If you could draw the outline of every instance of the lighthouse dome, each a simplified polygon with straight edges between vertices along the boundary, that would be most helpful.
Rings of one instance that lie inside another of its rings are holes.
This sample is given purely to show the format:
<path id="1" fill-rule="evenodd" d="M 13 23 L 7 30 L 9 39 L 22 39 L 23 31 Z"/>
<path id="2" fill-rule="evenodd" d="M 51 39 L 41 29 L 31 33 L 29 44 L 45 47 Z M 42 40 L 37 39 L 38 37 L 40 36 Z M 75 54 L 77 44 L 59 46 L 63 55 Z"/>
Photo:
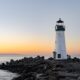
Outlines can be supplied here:
<path id="1" fill-rule="evenodd" d="M 63 23 L 65 22 L 61 20 L 61 18 L 59 18 L 59 21 L 58 19 L 57 23 Z"/>

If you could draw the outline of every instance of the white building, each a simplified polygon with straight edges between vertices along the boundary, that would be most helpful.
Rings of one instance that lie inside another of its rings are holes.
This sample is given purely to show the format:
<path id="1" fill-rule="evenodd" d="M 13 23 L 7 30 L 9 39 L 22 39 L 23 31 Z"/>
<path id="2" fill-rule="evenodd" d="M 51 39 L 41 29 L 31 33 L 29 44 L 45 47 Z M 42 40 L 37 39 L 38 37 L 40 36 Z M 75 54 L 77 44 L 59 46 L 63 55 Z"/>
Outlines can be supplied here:
<path id="1" fill-rule="evenodd" d="M 53 55 L 55 59 L 61 60 L 62 59 L 67 59 L 66 47 L 65 42 L 65 31 L 64 20 L 63 22 L 60 18 L 57 22 L 56 27 L 55 25 L 56 36 L 55 47 L 55 51 L 52 53 L 55 55 Z"/>

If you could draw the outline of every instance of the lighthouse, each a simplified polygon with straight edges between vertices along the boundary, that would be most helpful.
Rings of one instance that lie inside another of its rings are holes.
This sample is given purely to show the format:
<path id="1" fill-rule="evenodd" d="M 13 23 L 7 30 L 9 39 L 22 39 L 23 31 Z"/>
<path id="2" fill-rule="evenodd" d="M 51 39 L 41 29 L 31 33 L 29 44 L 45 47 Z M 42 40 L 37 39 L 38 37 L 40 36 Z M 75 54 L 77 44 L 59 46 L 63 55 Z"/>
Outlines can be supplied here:
<path id="1" fill-rule="evenodd" d="M 67 59 L 66 47 L 65 40 L 65 30 L 64 21 L 61 20 L 61 17 L 56 23 L 55 29 L 56 33 L 55 47 L 55 51 L 53 52 L 54 56 L 54 58 L 58 60 Z"/>

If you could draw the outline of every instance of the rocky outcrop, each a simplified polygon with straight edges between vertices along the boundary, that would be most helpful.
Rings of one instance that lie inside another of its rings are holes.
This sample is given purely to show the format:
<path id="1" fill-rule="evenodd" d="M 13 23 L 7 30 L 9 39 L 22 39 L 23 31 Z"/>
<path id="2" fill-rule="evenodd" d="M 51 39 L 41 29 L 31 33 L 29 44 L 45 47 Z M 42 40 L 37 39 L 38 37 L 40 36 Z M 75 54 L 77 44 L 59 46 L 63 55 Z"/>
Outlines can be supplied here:
<path id="1" fill-rule="evenodd" d="M 46 59 L 43 58 L 45 57 L 36 56 L 38 57 L 32 58 L 33 57 L 28 58 L 24 58 L 20 60 L 15 60 L 17 61 L 11 60 L 11 61 L 4 64 L 4 63 L 0 65 L 0 69 L 3 69 L 8 70 L 12 72 L 16 72 L 16 73 L 20 74 L 20 76 L 16 78 L 12 79 L 15 80 L 80 80 L 80 60 L 76 58 L 75 59 L 61 60 L 53 60 L 52 58 Z"/>

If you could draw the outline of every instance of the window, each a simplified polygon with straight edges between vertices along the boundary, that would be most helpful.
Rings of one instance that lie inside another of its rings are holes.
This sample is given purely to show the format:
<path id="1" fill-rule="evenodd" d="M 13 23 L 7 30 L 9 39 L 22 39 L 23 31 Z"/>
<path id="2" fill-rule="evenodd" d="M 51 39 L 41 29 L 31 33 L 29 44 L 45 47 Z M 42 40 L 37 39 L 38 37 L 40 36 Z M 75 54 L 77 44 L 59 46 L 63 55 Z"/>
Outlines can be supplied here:
<path id="1" fill-rule="evenodd" d="M 58 54 L 58 58 L 61 58 L 61 54 Z"/>

